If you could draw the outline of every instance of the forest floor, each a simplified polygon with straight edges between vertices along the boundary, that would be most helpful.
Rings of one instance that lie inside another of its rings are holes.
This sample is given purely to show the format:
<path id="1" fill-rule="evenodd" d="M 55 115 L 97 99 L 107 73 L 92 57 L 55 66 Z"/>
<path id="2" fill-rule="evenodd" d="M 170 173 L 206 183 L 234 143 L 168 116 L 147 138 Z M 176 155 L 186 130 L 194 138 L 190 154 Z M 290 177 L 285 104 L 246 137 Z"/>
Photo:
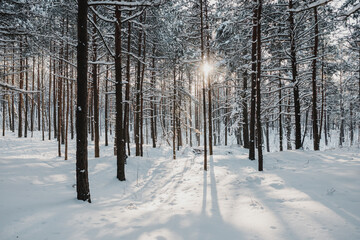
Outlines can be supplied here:
<path id="1" fill-rule="evenodd" d="M 234 145 L 226 147 L 215 147 L 213 157 L 209 158 L 208 172 L 203 171 L 203 155 L 195 155 L 190 147 L 184 147 L 177 153 L 177 160 L 172 160 L 171 148 L 164 145 L 155 149 L 145 145 L 143 158 L 130 156 L 126 168 L 126 182 L 119 182 L 116 178 L 116 161 L 113 155 L 113 148 L 101 146 L 101 158 L 95 159 L 93 155 L 93 144 L 89 144 L 89 176 L 92 204 L 76 200 L 75 173 L 75 140 L 70 141 L 69 152 L 69 160 L 65 161 L 63 157 L 57 157 L 57 144 L 54 140 L 42 142 L 38 136 L 26 139 L 9 134 L 5 137 L 0 137 L 0 239 L 26 239 L 31 240 L 100 239 L 143 240 L 147 239 L 170 240 L 212 239 L 217 240 L 246 239 L 282 239 L 301 240 L 306 239 L 343 240 L 360 239 L 360 149 L 356 147 L 318 151 L 293 151 L 266 153 L 264 157 L 264 172 L 257 172 L 257 162 L 247 160 L 247 150 Z"/>

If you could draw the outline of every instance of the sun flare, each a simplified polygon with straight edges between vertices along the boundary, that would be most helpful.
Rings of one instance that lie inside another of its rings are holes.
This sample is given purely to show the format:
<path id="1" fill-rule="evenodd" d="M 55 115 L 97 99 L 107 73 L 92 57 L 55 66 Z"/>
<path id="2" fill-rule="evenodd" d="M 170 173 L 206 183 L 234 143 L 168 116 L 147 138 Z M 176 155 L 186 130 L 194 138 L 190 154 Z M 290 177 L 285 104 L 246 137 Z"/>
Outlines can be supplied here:
<path id="1" fill-rule="evenodd" d="M 206 61 L 203 65 L 203 69 L 202 69 L 206 77 L 212 70 L 212 66 L 207 62 Z"/>

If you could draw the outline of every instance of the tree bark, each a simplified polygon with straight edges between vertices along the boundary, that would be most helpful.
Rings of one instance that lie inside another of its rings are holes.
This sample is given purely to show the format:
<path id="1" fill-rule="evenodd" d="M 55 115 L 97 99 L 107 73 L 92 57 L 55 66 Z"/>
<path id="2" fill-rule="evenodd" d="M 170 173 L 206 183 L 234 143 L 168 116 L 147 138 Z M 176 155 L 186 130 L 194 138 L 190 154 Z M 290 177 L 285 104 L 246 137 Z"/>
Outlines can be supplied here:
<path id="1" fill-rule="evenodd" d="M 225 129 L 224 127 L 225 139 L 225 143 L 224 143 L 226 147 L 228 144 L 228 129 L 229 119 L 228 115 L 229 109 L 228 104 L 229 94 L 229 90 L 228 81 L 226 81 L 226 85 L 225 88 L 226 86 L 225 95 L 225 117 L 224 121 Z"/>
<path id="2" fill-rule="evenodd" d="M 70 127 L 71 139 L 74 139 L 74 126 L 73 115 L 74 111 L 73 106 L 74 98 L 73 100 L 74 96 L 74 86 L 73 88 L 74 84 L 73 81 L 71 81 L 70 86 Z M 73 68 L 71 68 L 71 73 L 73 76 Z"/>
<path id="3" fill-rule="evenodd" d="M 143 88 L 145 69 L 146 65 L 145 64 L 141 64 L 142 69 L 141 72 L 141 76 L 140 95 L 140 156 L 143 156 L 143 152 L 144 136 L 144 132 L 143 134 L 144 128 L 143 126 L 144 122 L 144 110 L 143 112 L 144 105 Z M 143 31 L 143 52 L 142 50 L 143 57 L 142 62 L 146 63 L 146 31 Z M 142 23 L 146 21 L 146 12 L 145 10 L 143 19 Z"/>
<path id="4" fill-rule="evenodd" d="M 173 139 L 172 143 L 173 151 L 173 158 L 175 161 L 176 157 L 176 67 L 175 62 L 174 60 L 173 78 L 173 94 L 172 119 L 172 125 Z"/>
<path id="5" fill-rule="evenodd" d="M 30 125 L 31 137 L 33 137 L 34 125 L 34 104 L 35 106 L 34 100 L 34 96 L 33 94 L 31 98 L 31 102 L 30 119 Z M 35 56 L 33 56 L 32 61 L 32 91 L 36 90 L 35 89 Z"/>
<path id="6" fill-rule="evenodd" d="M 322 128 L 324 123 L 324 119 L 325 101 L 325 89 L 324 64 L 324 57 L 325 53 L 324 48 L 324 44 L 323 44 L 322 48 L 322 52 L 321 69 L 321 107 L 320 118 L 319 135 L 320 140 L 322 136 Z"/>
<path id="7" fill-rule="evenodd" d="M 249 133 L 248 114 L 248 103 L 246 93 L 247 90 L 248 74 L 246 70 L 243 74 L 243 86 L 242 91 L 242 106 L 243 124 L 243 136 L 244 148 L 249 148 Z M 227 137 L 227 132 L 226 135 Z"/>
<path id="8" fill-rule="evenodd" d="M 140 135 L 140 120 L 141 100 L 141 63 L 139 59 L 137 62 L 137 73 L 136 78 L 137 76 L 136 87 L 136 97 L 135 118 L 135 127 L 134 132 L 135 136 L 136 154 L 136 156 L 141 156 Z M 142 31 L 140 28 L 139 32 L 138 45 L 138 57 L 140 58 L 142 52 L 141 47 L 142 35 Z M 140 22 L 142 22 L 142 16 L 140 16 Z"/>
<path id="9" fill-rule="evenodd" d="M 263 154 L 262 150 L 263 146 L 262 135 L 261 112 L 261 20 L 262 4 L 262 0 L 258 0 L 257 19 L 257 25 L 258 23 L 257 30 L 257 67 L 256 88 L 256 94 L 257 106 L 256 110 L 257 126 L 257 132 L 258 152 L 258 169 L 259 171 L 263 171 Z"/>
<path id="10" fill-rule="evenodd" d="M 290 103 L 290 99 L 288 99 L 287 107 L 286 124 L 286 134 L 287 146 L 287 150 L 292 150 L 291 137 L 291 131 L 292 127 L 291 122 Z"/>
<path id="11" fill-rule="evenodd" d="M 152 146 L 154 148 L 156 148 L 156 133 L 155 129 L 156 125 L 155 116 L 156 112 L 155 95 L 156 84 L 155 67 L 155 57 L 156 49 L 154 44 L 153 48 L 152 55 L 152 66 L 151 85 L 152 90 L 153 88 L 152 95 L 150 98 L 151 111 L 150 112 L 151 116 L 150 117 L 151 130 Z"/>
<path id="12" fill-rule="evenodd" d="M 207 84 L 208 90 L 207 88 L 208 96 L 208 111 L 209 131 L 209 137 L 208 135 L 209 141 L 209 155 L 213 155 L 213 129 L 212 110 L 212 92 L 211 81 L 210 76 L 207 76 L 207 80 L 206 78 Z M 206 39 L 206 60 L 210 65 L 210 32 L 208 18 L 208 7 L 207 0 L 204 0 L 205 21 Z"/>
<path id="13" fill-rule="evenodd" d="M 94 64 L 92 66 L 92 70 L 93 90 L 93 100 L 94 128 L 94 141 L 95 149 L 94 153 L 95 157 L 96 158 L 100 157 L 99 136 L 99 100 L 98 81 L 97 64 L 94 63 L 98 60 L 97 59 L 97 53 L 96 32 L 96 28 L 94 25 L 93 30 L 92 40 L 93 48 L 93 59 Z M 93 21 L 95 25 L 97 22 L 96 14 L 93 14 Z"/>
<path id="14" fill-rule="evenodd" d="M 87 113 L 88 105 L 87 100 L 88 96 L 87 85 L 88 56 L 87 24 L 87 17 L 88 9 L 87 0 L 78 0 L 78 36 L 77 59 L 77 74 L 78 72 L 77 80 L 78 84 L 77 89 L 76 130 L 76 163 L 77 195 L 77 199 L 80 200 L 91 202 L 88 177 L 88 153 L 87 149 L 88 145 L 87 138 Z"/>
<path id="15" fill-rule="evenodd" d="M 3 126 L 2 132 L 2 136 L 5 136 L 6 122 L 6 98 L 9 96 L 4 94 L 2 97 L 2 111 L 3 109 L 2 118 L 2 128 Z M 8 83 L 8 79 L 6 75 L 6 65 L 7 67 L 6 58 L 7 53 L 6 52 L 6 47 L 4 50 L 4 56 L 3 60 L 4 68 L 4 82 L 7 83 Z M 9 105 L 9 102 L 8 103 Z"/>
<path id="16" fill-rule="evenodd" d="M 45 111 L 45 93 L 44 76 L 44 52 L 42 52 L 41 55 L 41 132 L 42 140 L 45 141 L 45 115 L 44 117 Z"/>
<path id="17" fill-rule="evenodd" d="M 279 126 L 279 151 L 283 151 L 283 131 L 282 116 L 283 118 L 282 109 L 282 84 L 280 76 L 280 70 L 279 72 L 279 80 L 278 78 L 279 84 L 278 83 L 279 91 L 279 118 L 278 122 Z M 281 66 L 281 65 L 280 61 L 279 64 L 279 70 Z"/>
<path id="18" fill-rule="evenodd" d="M 339 146 L 342 147 L 344 142 L 345 142 L 345 118 L 344 101 L 343 92 L 344 92 L 343 88 L 342 73 L 342 69 L 340 69 L 340 79 L 339 77 L 340 85 L 340 101 L 339 105 L 340 111 L 340 125 L 339 142 Z"/>
<path id="19" fill-rule="evenodd" d="M 130 150 L 130 132 L 129 128 L 130 124 L 130 83 L 131 79 L 130 70 L 131 58 L 130 60 L 131 44 L 131 34 L 132 30 L 131 25 L 131 21 L 128 21 L 128 28 L 127 45 L 126 74 L 126 80 L 127 80 L 125 92 L 125 117 L 124 115 L 125 123 L 125 127 L 126 137 L 125 135 L 127 146 L 127 150 L 129 157 L 131 153 Z M 131 15 L 131 11 L 130 10 L 129 15 Z"/>
<path id="20" fill-rule="evenodd" d="M 256 112 L 256 83 L 257 85 L 256 76 L 256 70 L 257 70 L 256 66 L 257 34 L 258 29 L 257 17 L 258 15 L 257 0 L 253 0 L 254 4 L 253 5 L 253 15 L 252 19 L 253 23 L 252 28 L 252 41 L 251 62 L 252 71 L 251 76 L 251 105 L 250 114 L 250 132 L 249 153 L 249 159 L 251 160 L 255 160 L 255 128 L 256 118 L 255 120 Z"/>
<path id="21" fill-rule="evenodd" d="M 69 60 L 69 44 L 70 43 L 66 42 L 66 49 L 65 58 L 66 62 L 65 71 L 66 94 L 66 113 L 65 110 L 65 104 L 64 106 L 64 110 L 63 110 L 65 115 L 64 119 L 65 123 L 64 129 L 65 149 L 65 160 L 69 159 L 68 158 L 68 138 L 69 118 L 69 113 L 70 109 L 69 104 L 70 106 L 70 100 L 69 96 L 70 92 L 69 79 L 69 64 L 67 63 Z M 69 21 L 67 17 L 66 22 L 66 35 L 68 35 Z M 64 104 L 65 102 L 65 93 L 64 95 Z M 64 85 L 64 89 L 65 91 L 65 87 Z"/>
<path id="22" fill-rule="evenodd" d="M 319 150 L 319 143 L 320 141 L 318 129 L 317 105 L 317 89 L 316 78 L 317 68 L 316 63 L 317 65 L 318 45 L 319 40 L 318 37 L 319 31 L 318 24 L 318 20 L 317 7 L 315 7 L 314 10 L 314 19 L 315 23 L 314 32 L 315 36 L 314 37 L 314 47 L 313 51 L 312 70 L 312 113 L 313 139 L 314 149 L 315 151 Z"/>
<path id="23" fill-rule="evenodd" d="M 45 139 L 45 115 L 44 117 L 45 111 L 45 93 L 44 76 L 44 54 L 42 51 L 41 58 L 41 119 L 42 141 L 46 140 Z"/>
<path id="24" fill-rule="evenodd" d="M 24 137 L 27 138 L 28 126 L 28 116 L 29 98 L 28 93 L 25 93 L 25 120 L 24 133 Z M 25 90 L 28 91 L 28 57 L 26 57 L 25 60 L 25 70 L 26 68 L 25 77 Z"/>
<path id="25" fill-rule="evenodd" d="M 48 78 L 49 84 L 48 101 L 48 139 L 51 140 L 51 108 L 51 87 L 52 83 L 51 79 L 52 61 L 51 55 L 50 54 L 49 61 L 49 80 Z M 51 51 L 52 45 L 50 40 L 50 53 Z"/>
<path id="26" fill-rule="evenodd" d="M 11 109 L 11 116 L 12 114 L 11 123 L 12 121 L 11 128 L 12 132 L 15 132 L 15 99 L 14 95 L 16 94 L 12 94 Z M 12 71 L 15 72 L 15 42 L 13 45 L 12 63 Z M 12 77 L 12 85 L 15 86 L 15 74 L 13 74 Z"/>
<path id="27" fill-rule="evenodd" d="M 301 141 L 301 123 L 300 102 L 299 89 L 297 75 L 297 61 L 296 56 L 295 29 L 293 13 L 291 10 L 289 13 L 289 19 L 290 41 L 290 48 L 291 66 L 292 76 L 293 92 L 294 102 L 295 124 L 295 148 L 299 150 L 302 146 Z M 293 8 L 293 1 L 289 0 L 289 9 L 292 10 Z"/>
<path id="28" fill-rule="evenodd" d="M 105 114 L 105 146 L 108 146 L 108 121 L 109 123 L 108 116 L 108 83 L 109 71 L 109 67 L 110 66 L 106 65 L 105 80 Z M 107 58 L 107 62 L 109 62 L 109 58 Z"/>
<path id="29" fill-rule="evenodd" d="M 122 103 L 123 105 L 122 94 L 122 64 L 121 62 L 122 58 L 121 53 L 122 55 L 121 44 L 121 11 L 119 6 L 116 6 L 115 15 L 116 13 L 115 37 L 115 61 L 116 95 L 116 138 L 117 160 L 117 178 L 121 181 L 125 181 L 125 163 L 126 159 L 125 146 L 125 129 L 123 125 L 124 121 L 123 120 L 123 108 Z"/>
<path id="30" fill-rule="evenodd" d="M 61 157 L 61 145 L 63 136 L 62 133 L 62 100 L 63 88 L 62 90 L 63 84 L 63 79 L 60 77 L 58 77 L 58 91 L 57 102 L 58 118 L 57 116 L 58 122 L 58 139 L 57 137 L 58 143 L 58 156 Z M 63 62 L 64 61 L 60 60 L 59 69 L 59 75 L 61 76 L 63 73 Z M 60 58 L 62 58 L 64 54 L 63 53 L 63 47 L 61 47 L 60 50 Z"/>
<path id="31" fill-rule="evenodd" d="M 57 103 L 57 99 L 56 94 L 57 90 L 56 77 L 56 61 L 54 57 L 53 62 L 53 122 L 54 134 L 54 138 L 58 138 L 57 125 L 57 109 L 56 111 Z M 54 43 L 53 50 L 54 55 L 56 51 L 56 47 Z"/>
<path id="32" fill-rule="evenodd" d="M 22 113 L 23 97 L 21 91 L 19 94 L 18 115 L 18 137 L 21 138 L 22 136 Z M 22 89 L 23 89 L 23 80 L 24 82 L 23 75 L 23 69 L 22 44 L 22 40 L 20 40 L 20 71 L 19 88 Z"/>
<path id="33" fill-rule="evenodd" d="M 353 103 L 350 103 L 350 120 L 349 118 L 350 124 L 349 128 L 350 134 L 350 146 L 354 145 L 353 144 L 354 138 L 354 133 L 353 118 Z"/>
<path id="34" fill-rule="evenodd" d="M 203 114 L 204 130 L 203 128 L 204 136 L 204 170 L 207 171 L 207 127 L 206 120 L 207 122 L 206 115 L 206 97 L 205 84 L 204 73 L 201 73 L 202 86 L 203 98 Z M 201 44 L 201 64 L 205 65 L 204 64 L 204 22 L 203 17 L 204 19 L 203 6 L 203 0 L 200 0 L 200 22 Z"/>

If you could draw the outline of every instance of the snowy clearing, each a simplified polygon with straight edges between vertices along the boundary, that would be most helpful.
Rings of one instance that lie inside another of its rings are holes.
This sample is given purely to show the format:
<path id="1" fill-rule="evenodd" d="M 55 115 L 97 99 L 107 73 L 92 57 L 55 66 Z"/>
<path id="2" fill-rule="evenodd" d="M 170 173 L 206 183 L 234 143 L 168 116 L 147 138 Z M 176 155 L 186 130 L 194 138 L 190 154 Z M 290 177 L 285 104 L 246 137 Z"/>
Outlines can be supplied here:
<path id="1" fill-rule="evenodd" d="M 190 148 L 184 148 L 178 153 L 178 160 L 172 160 L 171 149 L 164 146 L 155 150 L 146 145 L 143 158 L 129 156 L 126 168 L 127 182 L 119 182 L 116 178 L 116 164 L 112 146 L 101 148 L 101 158 L 93 159 L 93 145 L 89 145 L 89 167 L 90 187 L 92 204 L 76 200 L 75 175 L 75 141 L 71 141 L 69 160 L 57 157 L 57 145 L 55 141 L 42 141 L 37 138 L 20 139 L 12 135 L 0 138 L 0 239 L 62 239 L 155 239 L 159 240 L 198 239 L 360 239 L 360 152 L 358 148 L 321 151 L 292 151 L 264 154 L 264 172 L 257 172 L 257 161 L 250 162 L 247 158 L 247 151 L 237 146 L 215 147 L 214 156 L 209 159 L 209 172 L 202 171 L 203 155 L 194 155 Z"/>

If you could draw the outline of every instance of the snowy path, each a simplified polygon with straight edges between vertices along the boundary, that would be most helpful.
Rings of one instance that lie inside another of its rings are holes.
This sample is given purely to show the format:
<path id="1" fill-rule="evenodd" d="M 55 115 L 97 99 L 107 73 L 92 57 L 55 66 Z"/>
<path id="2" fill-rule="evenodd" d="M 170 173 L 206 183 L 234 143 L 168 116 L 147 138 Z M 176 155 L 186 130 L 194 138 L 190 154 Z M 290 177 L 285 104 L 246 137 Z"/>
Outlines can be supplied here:
<path id="1" fill-rule="evenodd" d="M 236 146 L 216 148 L 213 157 L 209 159 L 209 171 L 202 171 L 203 155 L 195 156 L 188 147 L 179 152 L 177 160 L 171 160 L 171 148 L 151 149 L 146 146 L 144 158 L 130 157 L 126 168 L 127 182 L 119 182 L 115 177 L 116 168 L 112 147 L 101 147 L 101 159 L 94 159 L 91 145 L 89 153 L 89 170 L 92 205 L 75 200 L 75 146 L 72 140 L 68 162 L 56 157 L 57 151 L 56 141 L 42 142 L 36 138 L 32 139 L 19 139 L 14 136 L 0 137 L 0 239 L 142 239 L 174 240 L 181 239 L 327 239 L 360 239 L 360 149 L 348 149 L 317 152 L 293 151 L 281 153 L 265 154 L 265 171 L 261 173 L 257 172 L 257 163 L 247 160 L 247 151 Z"/>

